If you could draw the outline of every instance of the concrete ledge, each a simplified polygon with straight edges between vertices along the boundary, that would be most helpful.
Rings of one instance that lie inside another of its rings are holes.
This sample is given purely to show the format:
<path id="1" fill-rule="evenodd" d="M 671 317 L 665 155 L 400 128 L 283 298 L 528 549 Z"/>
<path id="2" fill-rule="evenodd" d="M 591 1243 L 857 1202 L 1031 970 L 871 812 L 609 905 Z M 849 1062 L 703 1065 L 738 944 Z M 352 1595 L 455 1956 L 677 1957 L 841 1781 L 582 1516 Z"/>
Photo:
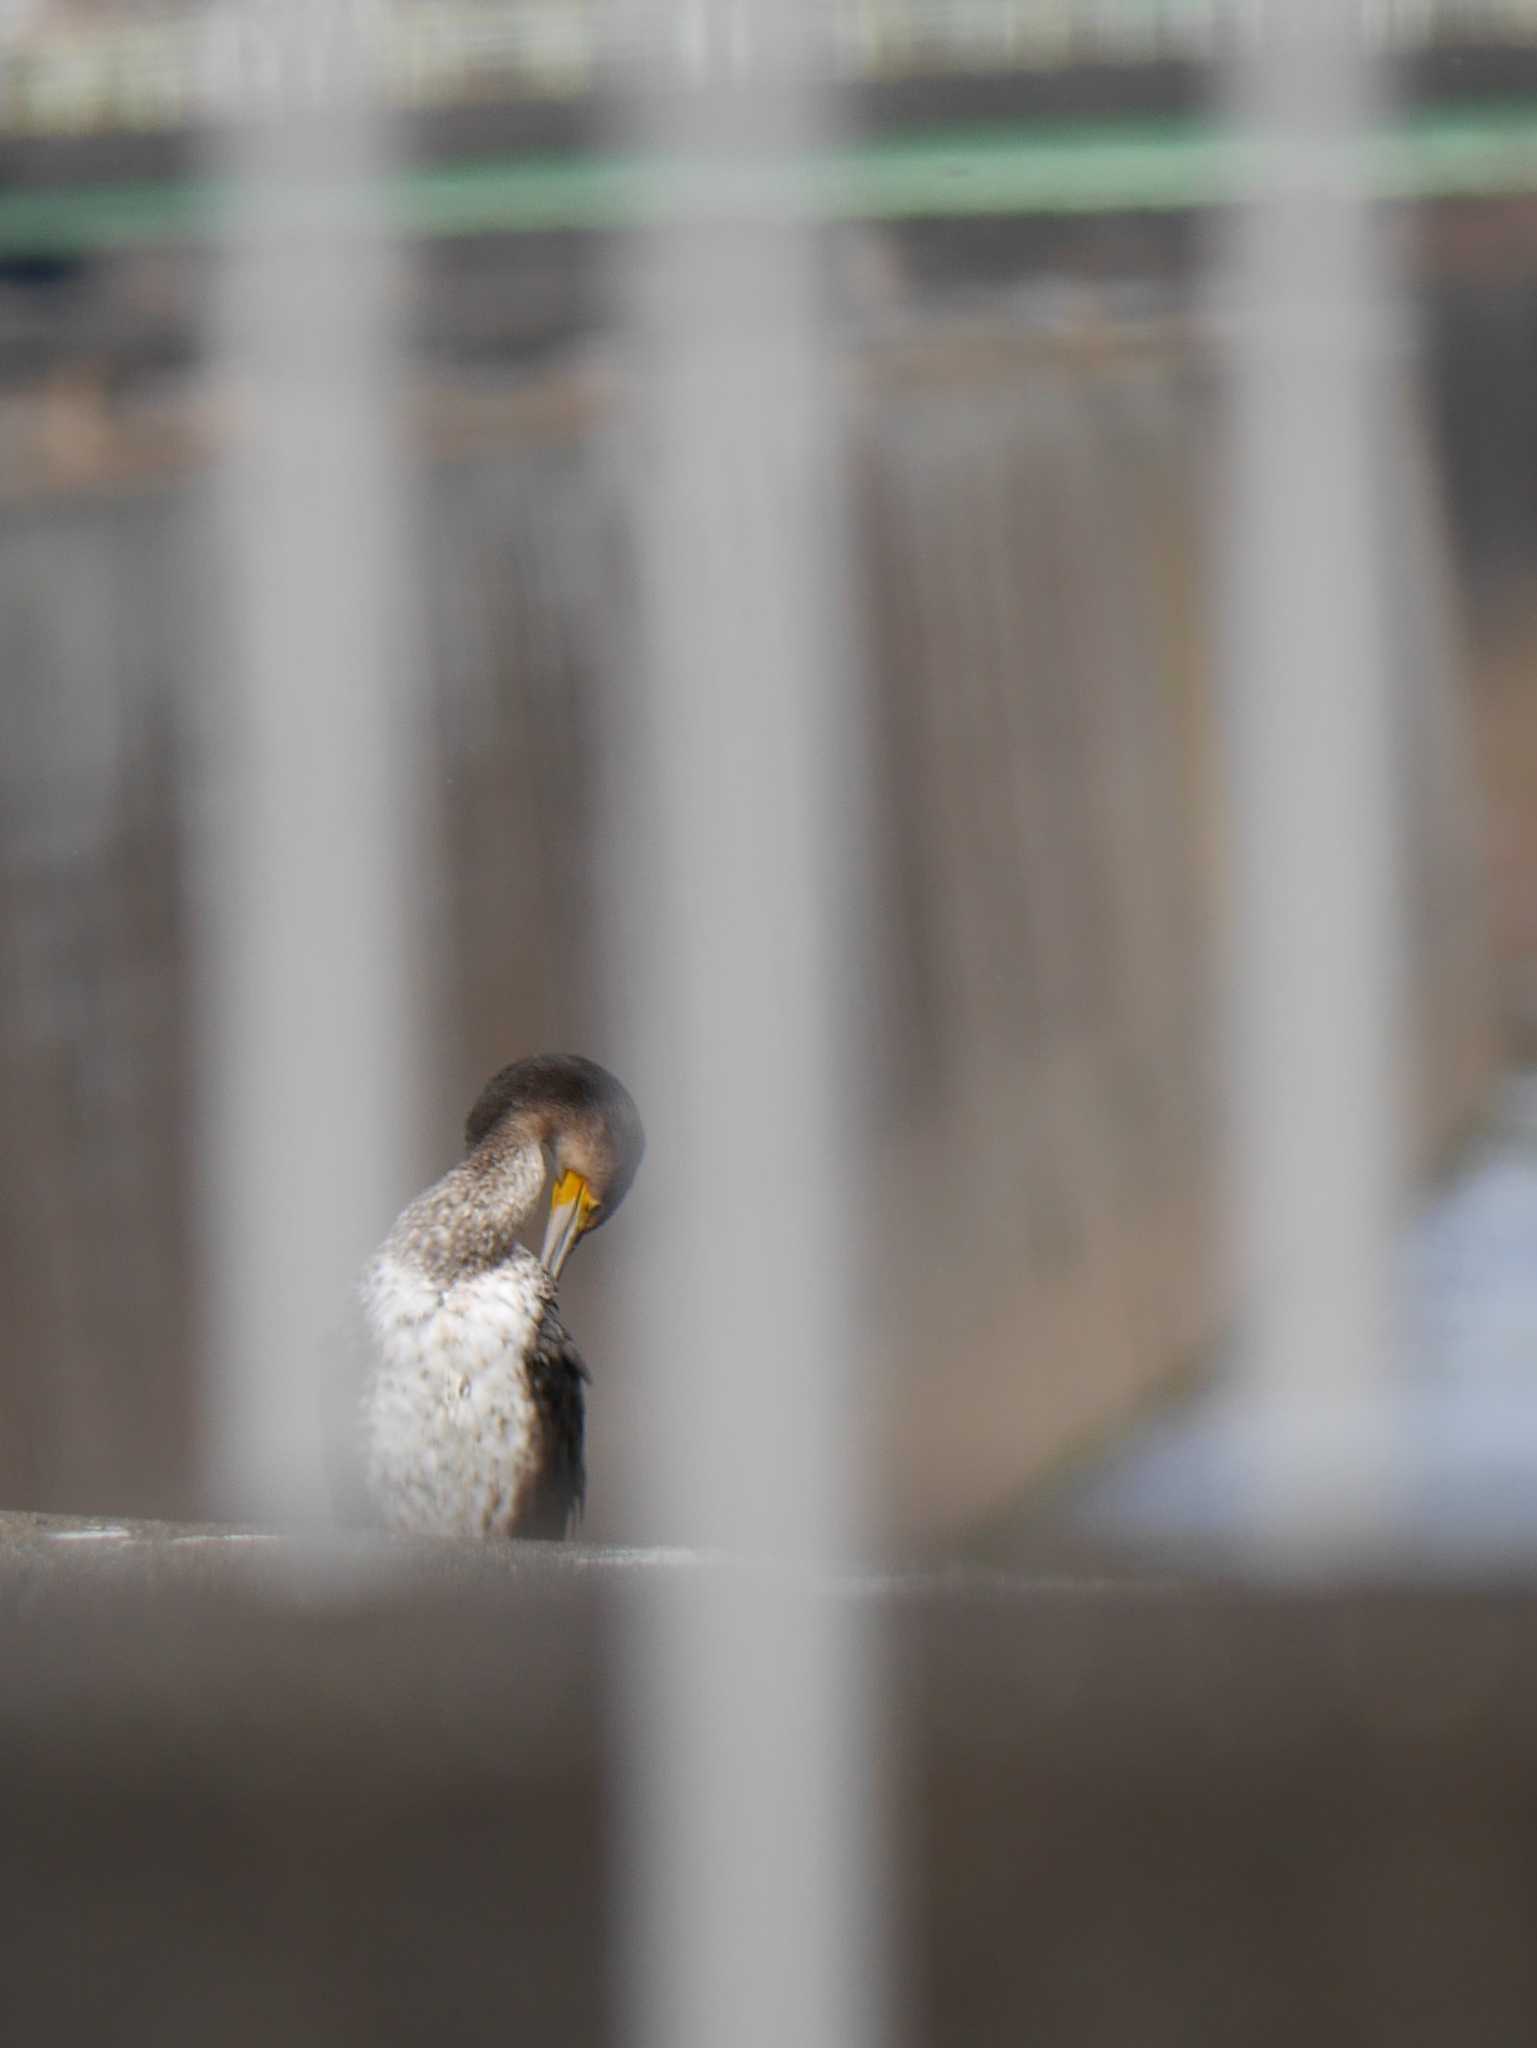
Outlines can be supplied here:
<path id="1" fill-rule="evenodd" d="M 615 2041 L 612 1696 L 614 1622 L 675 1577 L 676 1554 L 405 1546 L 386 1575 L 352 1561 L 296 1591 L 253 1564 L 270 1545 L 220 1532 L 0 1516 L 0 2036 L 6 2043 L 349 2044 Z M 1530 1593 L 1396 1587 L 1308 1594 L 1062 1574 L 998 1572 L 867 1580 L 888 1632 L 911 2042 L 1153 2048 L 1514 2043 L 1537 2034 L 1537 1602 Z"/>

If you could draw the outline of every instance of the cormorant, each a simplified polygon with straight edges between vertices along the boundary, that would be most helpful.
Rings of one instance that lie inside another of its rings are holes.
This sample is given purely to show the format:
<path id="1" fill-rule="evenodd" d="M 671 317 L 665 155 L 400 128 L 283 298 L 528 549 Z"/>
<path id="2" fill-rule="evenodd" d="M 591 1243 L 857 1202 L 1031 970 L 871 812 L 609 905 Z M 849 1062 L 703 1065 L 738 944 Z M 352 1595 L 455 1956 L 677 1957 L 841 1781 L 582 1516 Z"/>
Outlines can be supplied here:
<path id="1" fill-rule="evenodd" d="M 600 1065 L 576 1055 L 538 1055 L 505 1067 L 486 1084 L 466 1119 L 466 1157 L 404 1210 L 364 1275 L 363 1296 L 375 1357 L 365 1416 L 367 1476 L 374 1499 L 388 1521 L 400 1530 L 441 1535 L 563 1537 L 582 1508 L 586 1368 L 554 1309 L 558 1276 L 576 1240 L 612 1215 L 633 1182 L 645 1146 L 641 1121 L 628 1091 Z M 539 1259 L 516 1240 L 548 1178 L 550 1191 L 547 1226 Z"/>

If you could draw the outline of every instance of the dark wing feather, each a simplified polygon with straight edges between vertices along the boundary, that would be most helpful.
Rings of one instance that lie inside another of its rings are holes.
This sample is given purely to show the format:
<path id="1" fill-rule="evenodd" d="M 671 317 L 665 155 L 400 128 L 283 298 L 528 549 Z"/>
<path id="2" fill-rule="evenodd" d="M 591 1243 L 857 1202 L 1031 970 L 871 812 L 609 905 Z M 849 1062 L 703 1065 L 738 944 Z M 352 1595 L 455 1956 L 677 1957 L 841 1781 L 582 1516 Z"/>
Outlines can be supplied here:
<path id="1" fill-rule="evenodd" d="M 580 1354 L 552 1308 L 546 1310 L 526 1370 L 542 1436 L 540 1474 L 519 1520 L 518 1535 L 556 1539 L 563 1538 L 582 1513 L 585 1491 L 584 1435 L 585 1431 L 585 1403 L 583 1389 L 587 1376 Z"/>

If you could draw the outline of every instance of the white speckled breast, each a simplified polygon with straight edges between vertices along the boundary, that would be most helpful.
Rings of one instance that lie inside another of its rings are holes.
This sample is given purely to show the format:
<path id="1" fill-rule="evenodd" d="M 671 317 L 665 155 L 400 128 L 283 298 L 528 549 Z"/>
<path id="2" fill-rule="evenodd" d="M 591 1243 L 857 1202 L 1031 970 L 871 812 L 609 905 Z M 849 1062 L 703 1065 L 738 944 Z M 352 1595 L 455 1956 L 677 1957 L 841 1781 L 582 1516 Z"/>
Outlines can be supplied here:
<path id="1" fill-rule="evenodd" d="M 363 1302 L 374 1340 L 376 1368 L 366 1401 L 365 1443 L 369 1489 L 392 1525 L 420 1533 L 476 1537 L 506 1532 L 515 1524 L 540 1467 L 539 1421 L 523 1366 L 554 1291 L 547 1270 L 522 1246 L 513 1246 L 502 1263 L 441 1282 L 393 1235 L 364 1275 Z"/>

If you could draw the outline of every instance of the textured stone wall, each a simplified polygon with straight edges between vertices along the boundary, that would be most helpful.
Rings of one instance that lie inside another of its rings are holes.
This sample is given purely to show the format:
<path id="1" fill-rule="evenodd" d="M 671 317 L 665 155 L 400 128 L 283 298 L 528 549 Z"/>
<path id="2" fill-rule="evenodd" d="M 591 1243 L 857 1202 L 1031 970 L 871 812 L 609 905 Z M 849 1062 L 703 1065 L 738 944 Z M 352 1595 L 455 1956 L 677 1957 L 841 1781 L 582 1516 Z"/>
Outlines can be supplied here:
<path id="1" fill-rule="evenodd" d="M 901 1527 L 964 1529 L 1197 1356 L 1219 1326 L 1225 1301 L 1212 1243 L 1215 1072 L 1211 945 L 1220 860 L 1213 693 L 1206 655 L 1210 390 L 1199 336 L 1105 325 L 1094 301 L 1071 301 L 1053 332 L 1007 312 L 879 323 L 850 362 L 870 789 L 868 931 L 856 1025 L 873 1136 L 867 1217 L 877 1254 L 871 1336 L 883 1387 L 877 1433 Z M 0 503 L 0 1117 L 0 1209 L 10 1340 L 0 1364 L 0 1501 L 56 1508 L 185 1514 L 196 1504 L 197 1319 L 188 934 L 204 609 L 218 597 L 200 496 L 210 450 L 237 414 L 215 391 L 168 423 L 113 426 L 111 458 Z M 430 609 L 428 804 L 441 835 L 434 1092 L 447 1162 L 463 1110 L 486 1073 L 526 1049 L 586 1046 L 624 1068 L 605 997 L 599 911 L 606 806 L 624 776 L 607 695 L 628 681 L 625 540 L 617 511 L 623 375 L 599 358 L 582 368 L 421 386 L 421 537 Z M 1441 592 L 1447 570 L 1419 423 L 1409 418 L 1397 496 L 1405 539 L 1399 614 L 1424 1134 L 1438 1144 L 1470 1114 L 1489 1063 L 1484 880 Z M 600 1256 L 574 1267 L 567 1307 L 603 1375 L 593 1423 L 594 1529 L 602 1533 L 633 1400 Z M 324 965 L 295 1001 L 324 1001 Z"/>

